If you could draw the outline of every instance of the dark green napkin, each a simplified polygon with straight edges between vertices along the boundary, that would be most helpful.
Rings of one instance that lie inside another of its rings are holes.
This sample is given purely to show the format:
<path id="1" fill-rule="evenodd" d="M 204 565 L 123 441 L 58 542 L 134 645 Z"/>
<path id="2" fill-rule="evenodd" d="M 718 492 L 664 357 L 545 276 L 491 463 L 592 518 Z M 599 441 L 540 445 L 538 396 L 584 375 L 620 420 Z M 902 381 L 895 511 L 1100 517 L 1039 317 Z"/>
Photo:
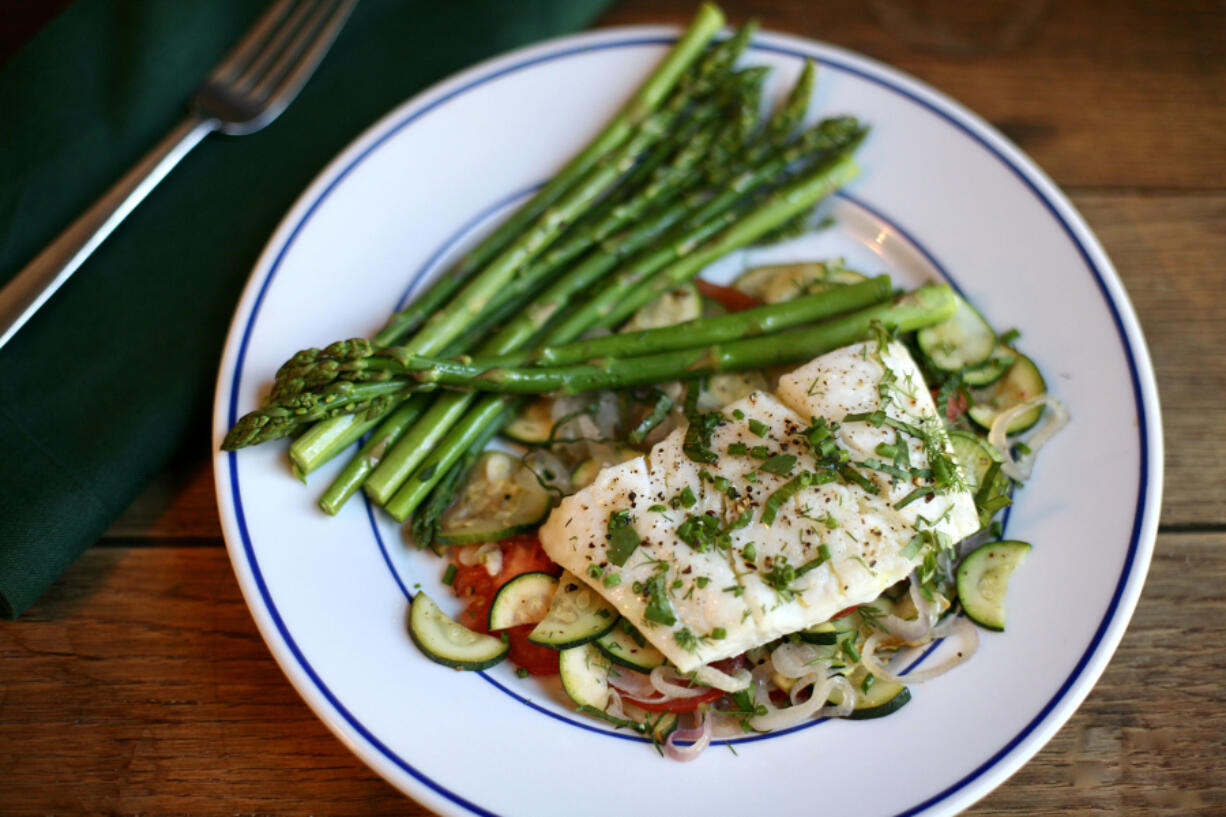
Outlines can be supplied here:
<path id="1" fill-rule="evenodd" d="M 219 353 L 236 298 L 263 244 L 292 202 L 328 160 L 379 116 L 424 87 L 488 55 L 588 25 L 608 0 L 362 0 L 332 50 L 298 99 L 276 122 L 258 134 L 236 138 L 211 135 L 181 164 L 0 353 L 0 615 L 12 619 L 30 605 L 80 553 L 98 537 L 192 432 L 204 438 Z M 185 113 L 185 102 L 206 73 L 263 8 L 252 0 L 81 0 L 51 23 L 0 72 L 0 283 L 13 275 Z"/>

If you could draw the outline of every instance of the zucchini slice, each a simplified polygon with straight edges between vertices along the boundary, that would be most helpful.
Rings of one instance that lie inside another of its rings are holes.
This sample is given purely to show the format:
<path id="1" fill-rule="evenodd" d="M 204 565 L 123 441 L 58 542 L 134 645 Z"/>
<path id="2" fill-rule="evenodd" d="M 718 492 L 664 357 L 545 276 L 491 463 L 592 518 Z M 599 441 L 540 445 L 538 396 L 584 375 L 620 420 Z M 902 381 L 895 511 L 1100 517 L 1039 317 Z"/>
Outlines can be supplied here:
<path id="1" fill-rule="evenodd" d="M 947 371 L 955 371 L 987 361 L 996 347 L 996 336 L 994 330 L 973 307 L 960 297 L 955 294 L 956 310 L 952 317 L 934 326 L 923 328 L 917 332 L 916 339 L 919 346 L 937 368 Z"/>
<path id="2" fill-rule="evenodd" d="M 663 664 L 666 660 L 664 655 L 648 642 L 627 622 L 623 619 L 608 632 L 593 642 L 612 662 L 645 673 L 650 673 L 652 669 Z"/>
<path id="3" fill-rule="evenodd" d="M 867 690 L 863 688 L 869 673 L 862 666 L 848 676 L 848 681 L 856 692 L 856 702 L 853 710 L 847 717 L 851 720 L 864 720 L 880 718 L 893 713 L 900 709 L 912 699 L 908 687 L 900 683 L 880 680 L 874 677 Z M 842 693 L 836 688 L 830 695 L 829 702 L 835 704 L 842 703 Z"/>
<path id="4" fill-rule="evenodd" d="M 571 474 L 571 492 L 577 492 L 593 483 L 602 468 L 595 460 L 588 458 L 579 463 Z M 617 446 L 615 453 L 618 458 L 618 464 L 625 462 L 640 456 L 640 452 L 626 446 Z"/>
<path id="5" fill-rule="evenodd" d="M 812 644 L 824 646 L 830 646 L 836 644 L 850 633 L 858 629 L 854 616 L 849 615 L 841 618 L 831 620 L 800 631 L 798 635 L 802 641 Z"/>
<path id="6" fill-rule="evenodd" d="M 516 576 L 500 587 L 492 600 L 488 616 L 488 626 L 491 632 L 528 624 L 534 624 L 545 618 L 558 586 L 558 579 L 544 572 L 528 572 Z"/>
<path id="7" fill-rule="evenodd" d="M 601 637 L 614 627 L 619 617 L 615 609 L 574 574 L 564 571 L 557 584 L 547 613 L 529 634 L 528 639 L 534 643 L 558 649 L 565 649 L 578 646 Z"/>
<path id="8" fill-rule="evenodd" d="M 462 545 L 498 541 L 536 528 L 548 514 L 552 505 L 552 496 L 537 481 L 535 474 L 512 456 L 501 452 L 486 452 L 479 458 L 458 498 L 442 515 L 440 532 L 435 541 L 441 545 Z"/>
<path id="9" fill-rule="evenodd" d="M 569 697 L 579 706 L 590 706 L 603 711 L 608 704 L 610 696 L 608 680 L 610 668 L 609 660 L 597 649 L 590 642 L 576 647 L 562 650 L 559 654 L 559 673 L 563 688 Z"/>
<path id="10" fill-rule="evenodd" d="M 911 700 L 911 695 L 908 687 L 899 683 L 879 680 L 875 680 L 866 693 L 857 685 L 858 695 L 855 707 L 847 718 L 851 720 L 863 720 L 879 718 L 896 712 Z"/>
<path id="11" fill-rule="evenodd" d="M 1031 549 L 1029 543 L 1013 540 L 1003 540 L 982 545 L 967 556 L 958 568 L 956 575 L 957 590 L 964 610 L 971 620 L 987 629 L 1003 631 L 1005 626 L 1005 601 L 1010 577 L 1015 568 L 1024 562 Z"/>
<path id="12" fill-rule="evenodd" d="M 990 429 L 996 416 L 1007 409 L 1046 393 L 1045 382 L 1036 365 L 1026 356 L 1019 354 L 1002 378 L 986 388 L 971 390 L 972 404 L 968 410 L 968 415 L 978 425 L 986 429 Z M 1038 422 L 1045 408 L 1041 404 L 1014 419 L 1008 426 L 1007 433 L 1014 434 L 1026 430 Z"/>
<path id="13" fill-rule="evenodd" d="M 539 398 L 527 404 L 502 430 L 503 435 L 515 441 L 530 445 L 546 443 L 550 438 L 554 424 L 553 414 L 553 398 Z"/>
<path id="14" fill-rule="evenodd" d="M 619 330 L 621 333 L 665 327 L 701 318 L 703 310 L 703 301 L 695 285 L 691 283 L 687 283 L 660 296 L 639 308 Z"/>
<path id="15" fill-rule="evenodd" d="M 970 492 L 976 499 L 977 509 L 981 502 L 994 510 L 979 509 L 981 529 L 987 526 L 1001 505 L 1001 499 L 1005 500 L 1004 504 L 1009 504 L 1010 482 L 997 467 L 991 488 L 981 498 L 980 489 L 992 466 L 1003 461 L 1001 454 L 986 440 L 971 432 L 956 429 L 948 432 L 955 456 L 967 479 Z"/>
<path id="16" fill-rule="evenodd" d="M 769 387 L 766 378 L 760 371 L 748 371 L 750 372 L 716 374 L 706 379 L 703 383 L 698 396 L 697 406 L 700 411 L 710 411 L 717 410 L 730 403 L 740 399 L 755 391 L 765 391 Z"/>
<path id="17" fill-rule="evenodd" d="M 1018 353 L 1009 347 L 998 343 L 988 358 L 980 363 L 967 368 L 963 373 L 963 381 L 968 385 L 975 387 L 983 387 L 996 382 L 1003 376 L 1017 359 Z"/>
<path id="18" fill-rule="evenodd" d="M 801 295 L 816 293 L 830 288 L 866 280 L 866 276 L 843 267 L 840 259 L 831 261 L 765 266 L 748 270 L 735 280 L 734 287 L 767 303 L 777 303 L 793 299 Z"/>
<path id="19" fill-rule="evenodd" d="M 455 621 L 445 614 L 425 592 L 419 592 L 413 599 L 410 606 L 409 629 L 411 639 L 430 660 L 448 667 L 467 670 L 482 670 L 493 666 L 503 660 L 509 650 L 509 644 L 496 637 L 475 632 Z"/>

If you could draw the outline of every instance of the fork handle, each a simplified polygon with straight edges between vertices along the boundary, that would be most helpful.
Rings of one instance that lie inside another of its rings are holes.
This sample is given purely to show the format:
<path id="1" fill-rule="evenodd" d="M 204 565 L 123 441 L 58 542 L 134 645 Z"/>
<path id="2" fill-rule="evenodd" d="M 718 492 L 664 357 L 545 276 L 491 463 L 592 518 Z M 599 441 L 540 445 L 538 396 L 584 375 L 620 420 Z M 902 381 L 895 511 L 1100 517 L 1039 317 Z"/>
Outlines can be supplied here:
<path id="1" fill-rule="evenodd" d="M 179 162 L 189 151 L 219 125 L 215 119 L 192 115 L 173 129 L 104 194 L 0 290 L 0 348 L 4 345 L 42 305 L 76 270 L 116 227 Z"/>

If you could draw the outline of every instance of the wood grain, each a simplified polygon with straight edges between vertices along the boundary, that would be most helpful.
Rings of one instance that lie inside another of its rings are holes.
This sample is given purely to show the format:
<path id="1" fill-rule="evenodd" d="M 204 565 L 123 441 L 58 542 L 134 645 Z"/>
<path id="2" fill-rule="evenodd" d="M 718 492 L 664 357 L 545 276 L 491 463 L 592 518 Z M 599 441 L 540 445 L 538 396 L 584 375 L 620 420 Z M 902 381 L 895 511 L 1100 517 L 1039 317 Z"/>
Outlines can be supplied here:
<path id="1" fill-rule="evenodd" d="M 920 0 L 881 0 L 865 4 L 856 0 L 760 0 L 752 3 L 723 3 L 733 23 L 754 16 L 767 28 L 798 34 L 849 48 L 892 65 L 935 86 L 1000 128 L 1063 186 L 1219 189 L 1226 185 L 1226 12 L 1220 2 L 1181 0 L 1170 4 L 1141 0 L 1114 2 L 1050 2 L 1025 39 L 1010 48 L 974 55 L 949 55 L 916 49 L 886 27 L 872 9 L 884 6 L 924 6 Z M 601 24 L 626 24 L 649 21 L 685 22 L 693 3 L 629 0 L 616 4 Z M 968 17 L 978 3 L 939 2 L 931 4 Z M 999 0 L 991 5 L 1008 8 L 1019 4 Z"/>
<path id="2" fill-rule="evenodd" d="M 985 117 L 1018 143 L 1069 193 L 1117 265 L 1148 339 L 1161 390 L 1166 441 L 1166 489 L 1157 554 L 1134 621 L 1104 676 L 1076 715 L 1035 758 L 967 814 L 982 817 L 1010 815 L 1226 815 L 1226 591 L 1226 385 L 1226 6 L 1218 1 L 999 0 L 1004 4 L 1039 5 L 1044 13 L 1016 44 L 967 54 L 913 47 L 881 14 L 882 9 L 938 0 L 730 0 L 723 4 L 734 22 L 757 15 L 767 27 L 825 40 L 880 59 L 929 82 Z M 0 815 L 429 814 L 368 770 L 335 739 L 297 696 L 261 641 L 235 583 L 221 540 L 204 427 L 106 534 L 19 623 L 0 625 Z M 694 0 L 621 0 L 600 23 L 684 22 Z M 985 5 L 945 3 L 957 27 Z"/>

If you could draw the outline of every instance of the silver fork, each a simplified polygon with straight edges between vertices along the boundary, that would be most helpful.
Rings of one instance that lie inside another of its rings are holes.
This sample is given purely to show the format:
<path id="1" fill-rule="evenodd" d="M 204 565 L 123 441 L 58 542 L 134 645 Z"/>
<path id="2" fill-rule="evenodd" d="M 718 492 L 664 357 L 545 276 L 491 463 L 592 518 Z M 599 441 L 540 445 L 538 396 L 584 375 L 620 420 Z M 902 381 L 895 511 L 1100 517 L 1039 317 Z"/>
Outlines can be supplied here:
<path id="1" fill-rule="evenodd" d="M 257 131 L 275 119 L 301 90 L 331 45 L 358 0 L 276 0 L 210 74 L 192 100 L 190 115 L 167 135 L 98 200 L 0 290 L 0 348 L 4 345 L 192 148 L 213 131 L 239 136 Z"/>

